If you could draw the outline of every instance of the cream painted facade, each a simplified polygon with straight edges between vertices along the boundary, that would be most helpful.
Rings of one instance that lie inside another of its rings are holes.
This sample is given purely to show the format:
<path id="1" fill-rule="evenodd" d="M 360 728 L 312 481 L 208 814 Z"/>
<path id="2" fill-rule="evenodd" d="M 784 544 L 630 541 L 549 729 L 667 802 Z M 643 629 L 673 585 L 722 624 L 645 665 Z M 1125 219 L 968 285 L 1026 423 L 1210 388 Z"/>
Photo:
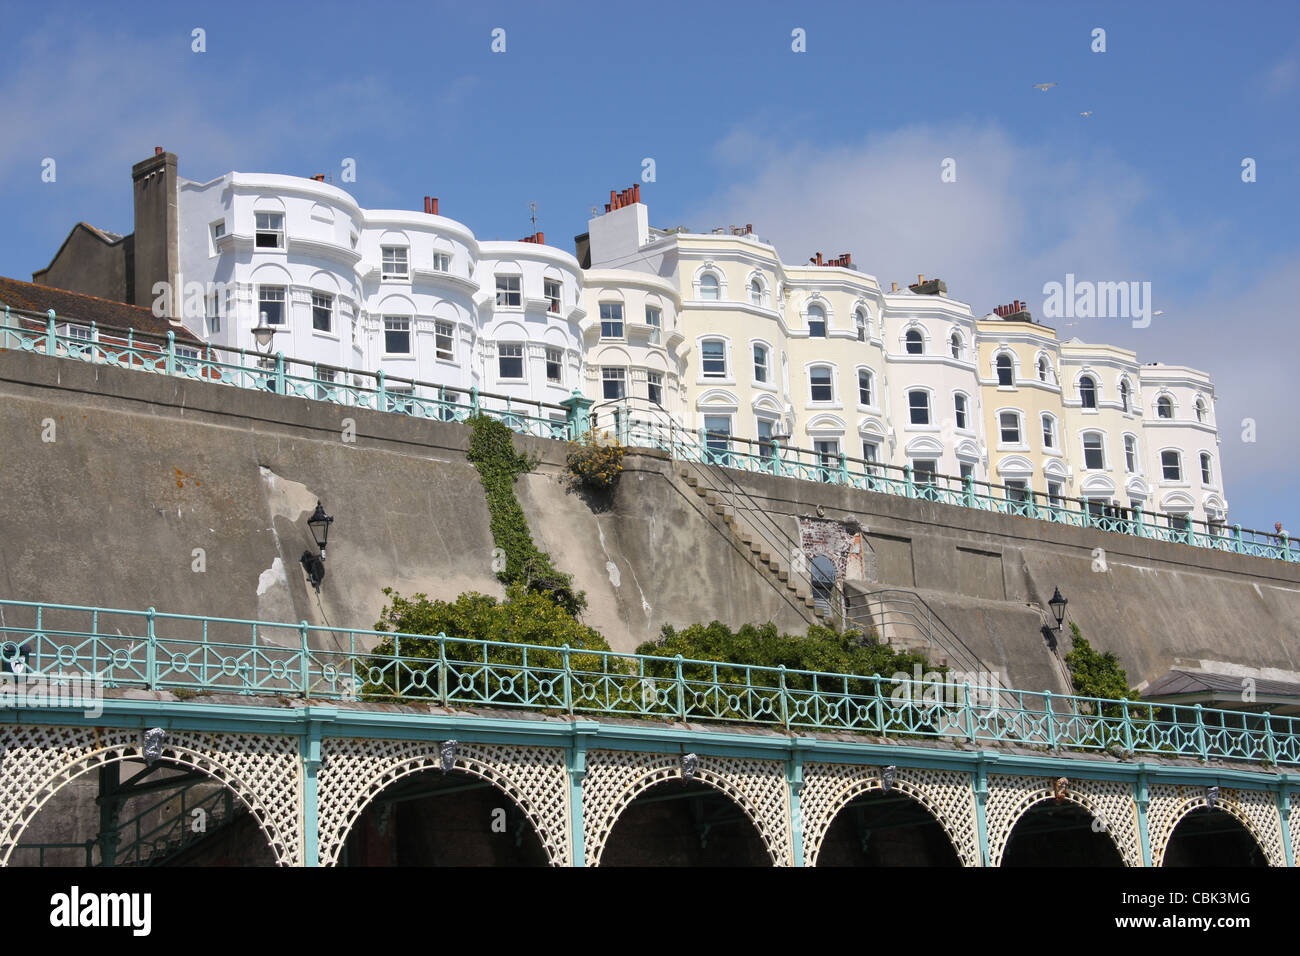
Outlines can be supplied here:
<path id="1" fill-rule="evenodd" d="M 773 438 L 822 452 L 831 461 L 838 455 L 985 479 L 987 462 L 975 366 L 975 318 L 968 305 L 942 296 L 883 291 L 875 277 L 842 265 L 786 266 L 771 245 L 751 233 L 713 234 L 666 233 L 648 228 L 646 206 L 635 202 L 591 220 L 589 235 L 593 266 L 672 277 L 679 285 L 685 362 L 682 423 L 763 444 Z M 958 395 L 966 405 L 959 415 L 956 404 Z"/>
<path id="2" fill-rule="evenodd" d="M 582 392 L 597 403 L 597 416 L 602 402 L 629 396 L 640 410 L 655 405 L 680 422 L 685 398 L 686 348 L 679 317 L 681 302 L 676 285 L 669 280 L 630 270 L 590 270 L 584 272 L 583 292 L 586 314 L 582 329 L 585 358 Z"/>
<path id="3" fill-rule="evenodd" d="M 699 234 L 652 229 L 645 205 L 631 201 L 589 221 L 591 263 L 604 286 L 618 283 L 617 272 L 644 272 L 673 281 L 681 297 L 681 423 L 761 443 L 773 436 L 805 448 L 939 472 L 1005 487 L 994 494 L 1014 497 L 1035 491 L 1041 504 L 1057 496 L 1095 500 L 1098 508 L 1141 508 L 1221 522 L 1226 514 L 1213 413 L 1213 385 L 1204 373 L 1180 367 L 1139 366 L 1135 352 L 1104 345 L 1059 341 L 1055 330 L 1033 321 L 974 315 L 969 305 L 945 295 L 886 290 L 876 278 L 846 265 L 786 265 L 772 245 L 746 229 Z M 1151 388 L 1168 395 L 1172 416 L 1156 420 Z"/>
<path id="4" fill-rule="evenodd" d="M 989 437 L 991 481 L 1011 489 L 1024 488 L 1054 498 L 1072 493 L 1073 446 L 1067 439 L 1063 411 L 1060 364 L 1060 346 L 1054 329 L 1037 323 L 986 317 L 977 323 L 979 381 L 983 407 L 985 433 Z"/>

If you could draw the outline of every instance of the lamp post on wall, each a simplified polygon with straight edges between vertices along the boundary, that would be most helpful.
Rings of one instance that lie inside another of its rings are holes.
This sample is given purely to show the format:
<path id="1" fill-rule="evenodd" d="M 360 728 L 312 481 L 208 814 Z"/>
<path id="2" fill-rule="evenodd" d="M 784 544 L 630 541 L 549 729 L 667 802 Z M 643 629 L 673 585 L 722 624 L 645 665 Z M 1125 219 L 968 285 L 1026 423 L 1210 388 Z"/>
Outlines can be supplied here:
<path id="1" fill-rule="evenodd" d="M 313 587 L 318 593 L 325 574 L 326 545 L 330 526 L 335 518 L 326 513 L 319 500 L 315 509 L 307 523 L 319 552 L 314 555 L 311 550 L 305 550 L 300 560 Z"/>
<path id="2" fill-rule="evenodd" d="M 1064 614 L 1068 601 L 1060 592 L 1059 587 L 1055 587 L 1052 599 L 1048 603 L 1051 608 L 1057 623 L 1056 629 L 1058 633 L 1062 630 Z"/>
<path id="3" fill-rule="evenodd" d="M 275 365 L 271 355 L 274 335 L 281 330 L 268 324 L 267 318 L 267 312 L 261 311 L 259 324 L 251 330 L 258 355 L 258 367 L 264 370 L 274 369 Z M 267 383 L 271 390 L 276 390 L 273 378 Z"/>

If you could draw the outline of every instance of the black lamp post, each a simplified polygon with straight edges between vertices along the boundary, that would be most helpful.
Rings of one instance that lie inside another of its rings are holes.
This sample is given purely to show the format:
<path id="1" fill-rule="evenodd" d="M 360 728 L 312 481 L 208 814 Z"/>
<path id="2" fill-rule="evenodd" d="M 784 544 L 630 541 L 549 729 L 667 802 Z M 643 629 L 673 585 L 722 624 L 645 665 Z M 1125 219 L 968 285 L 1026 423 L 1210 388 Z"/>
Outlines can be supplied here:
<path id="1" fill-rule="evenodd" d="M 1054 590 L 1053 598 L 1048 602 L 1056 619 L 1058 632 L 1062 631 L 1063 620 L 1068 599 L 1061 595 L 1058 586 Z"/>
<path id="2" fill-rule="evenodd" d="M 305 550 L 300 560 L 314 589 L 318 592 L 325 574 L 324 564 L 326 555 L 326 547 L 329 530 L 334 518 L 326 513 L 319 500 L 315 509 L 307 523 L 319 552 L 315 555 L 309 550 Z"/>

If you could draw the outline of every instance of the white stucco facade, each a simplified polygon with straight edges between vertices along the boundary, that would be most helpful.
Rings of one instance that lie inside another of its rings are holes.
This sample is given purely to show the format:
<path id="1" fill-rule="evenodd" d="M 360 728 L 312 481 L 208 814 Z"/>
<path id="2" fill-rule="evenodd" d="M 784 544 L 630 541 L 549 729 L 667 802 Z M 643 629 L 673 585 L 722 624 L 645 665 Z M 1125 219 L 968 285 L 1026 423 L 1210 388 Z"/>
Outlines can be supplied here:
<path id="1" fill-rule="evenodd" d="M 1212 385 L 1206 373 L 1179 366 L 1139 365 L 1135 353 L 1109 346 L 1058 341 L 1054 330 L 1031 321 L 975 315 L 970 306 L 928 285 L 889 290 L 843 257 L 790 266 L 749 227 L 699 234 L 650 228 L 647 208 L 632 189 L 589 223 L 586 270 L 575 256 L 537 241 L 479 242 L 467 225 L 433 212 L 361 209 L 346 191 L 316 179 L 232 172 L 207 183 L 179 181 L 179 243 L 187 328 L 216 347 L 256 351 L 251 331 L 263 313 L 277 332 L 273 349 L 301 362 L 415 380 L 417 396 L 440 391 L 463 402 L 470 388 L 527 402 L 560 403 L 577 390 L 597 403 L 625 398 L 682 425 L 764 444 L 774 440 L 817 451 L 830 461 L 846 456 L 1032 491 L 1221 522 L 1226 515 Z"/>

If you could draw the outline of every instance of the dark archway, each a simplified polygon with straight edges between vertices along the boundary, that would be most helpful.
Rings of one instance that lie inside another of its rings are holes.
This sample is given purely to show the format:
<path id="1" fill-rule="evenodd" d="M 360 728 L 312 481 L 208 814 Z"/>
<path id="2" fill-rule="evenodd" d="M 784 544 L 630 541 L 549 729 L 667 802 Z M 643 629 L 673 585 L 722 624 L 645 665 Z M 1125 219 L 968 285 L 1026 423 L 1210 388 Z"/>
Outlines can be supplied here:
<path id="1" fill-rule="evenodd" d="M 772 860 L 757 829 L 737 804 L 715 788 L 697 781 L 675 779 L 655 785 L 639 795 L 624 809 L 606 840 L 600 860 L 600 866 L 772 866 Z"/>
<path id="2" fill-rule="evenodd" d="M 276 857 L 256 818 L 231 788 L 202 771 L 163 759 L 148 764 L 130 759 L 108 761 L 67 781 L 39 810 L 22 833 L 9 861 L 10 866 L 129 867 L 154 866 L 276 866 Z"/>
<path id="3" fill-rule="evenodd" d="M 342 866 L 547 866 L 549 859 L 530 822 L 514 801 L 494 785 L 468 773 L 428 771 L 404 777 L 383 790 L 370 802 L 349 831 L 340 862 Z"/>
<path id="4" fill-rule="evenodd" d="M 908 795 L 895 791 L 876 790 L 858 796 L 841 809 L 828 829 L 817 855 L 817 867 L 848 866 L 960 866 L 961 862 L 944 829 L 923 805 Z"/>
<path id="5" fill-rule="evenodd" d="M 1167 867 L 1248 867 L 1269 865 L 1266 856 L 1248 829 L 1234 816 L 1222 809 L 1201 807 L 1190 812 L 1179 821 L 1170 837 L 1162 864 Z"/>
<path id="6" fill-rule="evenodd" d="M 1113 840 L 1092 814 L 1076 804 L 1068 802 L 1057 803 L 1049 800 L 1038 804 L 1026 811 L 1015 824 L 1002 856 L 1002 867 L 1047 866 L 1097 867 L 1123 866 L 1123 860 Z"/>

